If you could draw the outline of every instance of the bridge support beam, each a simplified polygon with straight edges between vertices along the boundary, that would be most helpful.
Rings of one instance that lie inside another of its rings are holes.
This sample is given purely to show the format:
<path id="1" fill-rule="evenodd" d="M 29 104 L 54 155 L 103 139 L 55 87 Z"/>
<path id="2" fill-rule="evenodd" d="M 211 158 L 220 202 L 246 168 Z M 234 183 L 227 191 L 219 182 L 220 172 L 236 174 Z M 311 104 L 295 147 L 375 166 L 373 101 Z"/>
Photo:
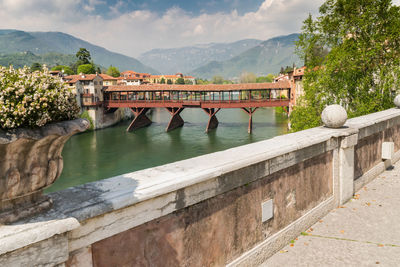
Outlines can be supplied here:
<path id="1" fill-rule="evenodd" d="M 247 108 L 241 108 L 249 115 L 249 119 L 248 132 L 250 135 L 252 132 L 252 116 L 254 112 L 259 108 L 257 107 L 255 108 L 251 108 L 245 109 Z"/>
<path id="2" fill-rule="evenodd" d="M 185 109 L 183 108 L 166 108 L 168 111 L 172 116 L 172 117 L 166 129 L 166 132 L 168 132 L 184 125 L 184 120 L 181 118 L 180 113 Z"/>
<path id="3" fill-rule="evenodd" d="M 146 112 L 151 108 L 131 108 L 132 112 L 134 113 L 135 117 L 127 129 L 128 132 L 136 130 L 150 125 L 153 122 L 146 116 Z"/>
<path id="4" fill-rule="evenodd" d="M 215 110 L 214 108 L 202 108 L 209 117 L 209 119 L 206 130 L 205 132 L 208 133 L 209 131 L 209 130 L 217 128 L 219 123 L 217 118 L 216 117 L 216 113 L 221 109 L 219 108 Z"/>

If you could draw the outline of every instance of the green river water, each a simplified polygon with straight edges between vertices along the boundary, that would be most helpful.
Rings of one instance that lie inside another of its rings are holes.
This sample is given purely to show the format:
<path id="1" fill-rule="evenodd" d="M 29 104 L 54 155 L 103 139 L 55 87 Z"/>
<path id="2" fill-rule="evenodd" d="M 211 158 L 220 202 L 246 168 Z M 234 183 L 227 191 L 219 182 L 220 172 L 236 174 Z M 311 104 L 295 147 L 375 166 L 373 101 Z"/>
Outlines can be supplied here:
<path id="1" fill-rule="evenodd" d="M 186 124 L 182 127 L 168 133 L 164 132 L 171 115 L 164 109 L 156 109 L 148 116 L 153 121 L 152 125 L 134 132 L 125 132 L 130 121 L 124 121 L 110 128 L 75 135 L 66 143 L 62 154 L 64 159 L 64 167 L 61 177 L 45 192 L 51 192 L 60 190 L 73 186 L 107 178 L 122 174 L 169 163 L 242 145 L 267 139 L 287 132 L 287 118 L 285 114 L 275 112 L 274 108 L 258 109 L 253 116 L 253 134 L 247 134 L 248 120 L 248 115 L 240 109 L 224 109 L 217 113 L 219 124 L 218 128 L 206 134 L 205 130 L 209 117 L 200 109 L 185 109 L 181 114 Z"/>

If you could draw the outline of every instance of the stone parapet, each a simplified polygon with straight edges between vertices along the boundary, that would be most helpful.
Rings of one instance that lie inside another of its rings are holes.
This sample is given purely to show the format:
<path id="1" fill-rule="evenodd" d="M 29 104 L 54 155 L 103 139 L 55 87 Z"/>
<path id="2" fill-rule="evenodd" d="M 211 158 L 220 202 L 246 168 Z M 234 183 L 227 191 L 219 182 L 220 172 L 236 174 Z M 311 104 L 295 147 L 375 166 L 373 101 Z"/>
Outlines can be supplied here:
<path id="1" fill-rule="evenodd" d="M 395 143 L 394 161 L 399 158 L 400 136 L 400 109 L 391 109 L 381 112 L 348 120 L 344 128 L 336 129 L 320 127 L 276 137 L 271 139 L 198 157 L 86 184 L 50 194 L 54 204 L 50 210 L 27 220 L 0 227 L 0 262 L 7 263 L 11 255 L 20 254 L 41 242 L 54 239 L 57 245 L 53 248 L 59 250 L 63 243 L 69 254 L 68 262 L 63 255 L 57 258 L 64 260 L 68 266 L 92 266 L 149 265 L 153 266 L 180 265 L 200 266 L 245 265 L 256 265 L 322 217 L 330 210 L 352 197 L 355 188 L 377 175 L 385 165 L 381 158 L 379 145 L 384 141 Z M 273 217 L 262 222 L 262 204 L 272 200 Z M 31 231 L 34 224 L 41 226 L 40 235 Z M 69 227 L 59 228 L 50 225 L 63 225 L 64 220 Z M 363 163 L 363 152 L 369 155 Z M 10 244 L 15 239 L 21 242 Z"/>

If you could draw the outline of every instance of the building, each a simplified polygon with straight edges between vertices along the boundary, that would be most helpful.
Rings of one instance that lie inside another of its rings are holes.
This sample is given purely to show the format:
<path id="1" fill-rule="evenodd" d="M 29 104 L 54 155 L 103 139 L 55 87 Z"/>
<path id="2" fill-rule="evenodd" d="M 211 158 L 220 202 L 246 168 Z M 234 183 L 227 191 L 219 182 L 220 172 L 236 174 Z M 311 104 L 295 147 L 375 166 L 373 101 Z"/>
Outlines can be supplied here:
<path id="1" fill-rule="evenodd" d="M 192 84 L 196 84 L 195 79 L 195 77 L 191 76 L 185 76 L 181 73 L 177 73 L 174 75 L 151 75 L 150 78 L 150 82 L 155 84 L 168 83 L 168 80 L 170 80 L 170 83 L 175 84 L 176 84 L 176 82 L 179 78 L 183 78 L 185 81 L 186 84 L 188 80 Z"/>
<path id="2" fill-rule="evenodd" d="M 140 73 L 133 71 L 129 70 L 127 71 L 121 72 L 121 77 L 118 77 L 118 84 L 121 85 L 139 85 L 149 83 L 151 75 L 147 73 Z"/>
<path id="3" fill-rule="evenodd" d="M 81 109 L 81 112 L 87 112 L 93 123 L 94 128 L 97 129 L 111 126 L 126 117 L 130 117 L 132 114 L 128 109 L 122 109 L 114 110 L 114 112 L 106 113 L 103 108 L 104 95 L 103 90 L 105 85 L 116 85 L 118 80 L 118 79 L 105 74 L 82 74 L 78 75 L 72 75 L 64 77 L 63 79 L 68 86 L 76 95 L 77 102 Z"/>
<path id="4" fill-rule="evenodd" d="M 117 85 L 118 81 L 118 78 L 116 78 L 106 74 L 99 74 L 100 77 L 103 78 L 103 86 L 110 86 Z"/>

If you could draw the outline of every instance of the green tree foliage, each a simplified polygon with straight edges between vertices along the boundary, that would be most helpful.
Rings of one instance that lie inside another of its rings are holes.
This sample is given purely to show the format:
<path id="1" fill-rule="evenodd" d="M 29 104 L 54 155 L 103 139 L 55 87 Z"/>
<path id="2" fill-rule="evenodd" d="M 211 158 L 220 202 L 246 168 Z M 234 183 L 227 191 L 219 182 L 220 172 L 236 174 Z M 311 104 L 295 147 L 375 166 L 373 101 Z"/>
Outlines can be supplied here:
<path id="1" fill-rule="evenodd" d="M 185 82 L 184 83 L 188 85 L 193 85 L 193 81 L 188 79 L 187 79 L 183 81 Z"/>
<path id="2" fill-rule="evenodd" d="M 89 74 L 93 74 L 97 72 L 96 71 L 95 67 L 91 64 L 82 64 L 84 65 L 80 65 L 77 70 L 77 73 Z"/>
<path id="3" fill-rule="evenodd" d="M 118 77 L 120 76 L 120 72 L 119 72 L 118 68 L 111 65 L 107 70 L 107 74 L 113 77 Z"/>
<path id="4" fill-rule="evenodd" d="M 167 82 L 167 84 L 173 84 L 172 80 L 170 79 L 168 79 Z"/>
<path id="5" fill-rule="evenodd" d="M 64 74 L 69 75 L 73 75 L 74 73 L 72 69 L 68 66 L 60 65 L 58 65 L 54 67 L 50 70 L 55 71 L 64 71 Z"/>
<path id="6" fill-rule="evenodd" d="M 76 53 L 76 57 L 79 59 L 77 60 L 81 63 L 78 65 L 89 64 L 91 60 L 91 56 L 89 51 L 85 48 L 80 48 L 78 52 Z"/>
<path id="7" fill-rule="evenodd" d="M 224 78 L 222 76 L 216 75 L 217 76 L 213 76 L 211 83 L 214 84 L 223 84 L 224 82 Z"/>
<path id="8" fill-rule="evenodd" d="M 257 77 L 254 73 L 248 72 L 243 72 L 240 77 L 240 83 L 255 83 L 256 81 Z"/>
<path id="9" fill-rule="evenodd" d="M 325 107 L 330 104 L 340 104 L 347 110 L 349 118 L 383 110 L 392 107 L 393 99 L 400 85 L 400 8 L 392 4 L 390 0 L 366 0 L 362 1 L 344 0 L 328 0 L 319 8 L 320 16 L 314 20 L 310 15 L 304 22 L 301 35 L 297 44 L 297 50 L 299 54 L 306 63 L 307 69 L 303 81 L 305 96 L 300 100 L 301 104 L 292 111 L 291 118 L 291 124 L 294 131 L 310 128 L 320 124 L 320 115 Z"/>
<path id="10" fill-rule="evenodd" d="M 295 66 L 293 63 L 293 66 L 291 66 L 281 67 L 280 74 L 286 74 L 293 71 Z"/>
<path id="11" fill-rule="evenodd" d="M 89 130 L 94 130 L 94 124 L 93 120 L 90 116 L 88 112 L 89 111 L 84 111 L 80 116 L 80 118 L 88 120 L 90 124 Z"/>
<path id="12" fill-rule="evenodd" d="M 31 66 L 30 68 L 32 72 L 36 71 L 40 71 L 42 68 L 41 64 L 37 62 L 34 62 Z"/>
<path id="13" fill-rule="evenodd" d="M 182 85 L 185 84 L 185 80 L 181 77 L 177 79 L 175 83 L 178 84 Z"/>
<path id="14" fill-rule="evenodd" d="M 165 84 L 166 82 L 164 76 L 162 79 L 161 77 L 160 84 Z"/>
<path id="15" fill-rule="evenodd" d="M 269 74 L 266 76 L 260 76 L 256 78 L 256 83 L 268 83 L 273 82 L 274 78 L 275 78 L 273 74 Z"/>
<path id="16" fill-rule="evenodd" d="M 196 83 L 197 85 L 201 85 L 210 84 L 210 83 L 211 82 L 206 79 L 196 79 Z"/>

